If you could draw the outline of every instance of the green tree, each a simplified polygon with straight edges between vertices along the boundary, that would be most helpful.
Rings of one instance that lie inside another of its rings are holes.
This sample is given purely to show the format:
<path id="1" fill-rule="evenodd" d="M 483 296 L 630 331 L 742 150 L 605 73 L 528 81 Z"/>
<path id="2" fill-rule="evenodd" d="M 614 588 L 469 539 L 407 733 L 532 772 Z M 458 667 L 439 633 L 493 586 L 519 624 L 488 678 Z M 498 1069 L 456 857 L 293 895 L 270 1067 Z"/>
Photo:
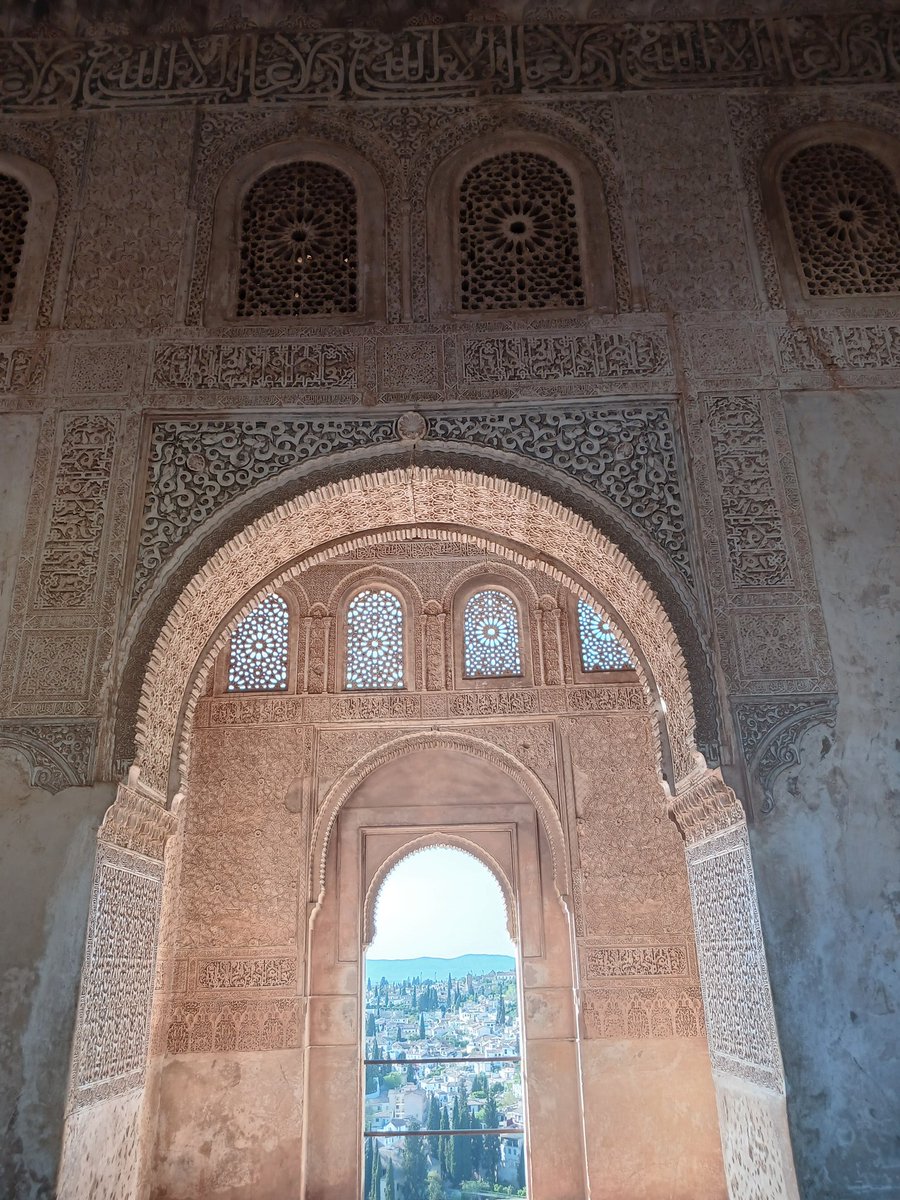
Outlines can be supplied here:
<path id="1" fill-rule="evenodd" d="M 381 1200 L 381 1185 L 382 1171 L 380 1154 L 376 1143 L 372 1166 L 370 1190 L 368 1200 Z M 377 1142 L 374 1138 L 370 1141 Z"/>
<path id="2" fill-rule="evenodd" d="M 497 1182 L 500 1162 L 499 1145 L 499 1140 L 497 1136 L 484 1136 L 483 1141 L 482 1164 L 482 1178 L 491 1183 Z M 486 1103 L 484 1113 L 484 1129 L 498 1129 L 499 1117 L 495 1098 L 492 1094 Z"/>
<path id="3" fill-rule="evenodd" d="M 524 1192 L 526 1185 L 524 1147 L 520 1141 L 519 1146 L 519 1152 L 517 1164 L 516 1185 L 518 1190 Z"/>
<path id="4" fill-rule="evenodd" d="M 443 1135 L 440 1139 L 439 1161 L 441 1173 L 445 1177 L 449 1177 L 451 1165 L 451 1144 L 454 1139 Z M 439 1128 L 443 1131 L 449 1130 L 450 1126 L 448 1111 L 446 1105 L 441 1105 L 441 1111 L 440 1124 Z"/>
<path id="5" fill-rule="evenodd" d="M 402 1166 L 405 1182 L 405 1200 L 426 1200 L 427 1162 L 425 1152 L 424 1139 L 417 1136 L 405 1137 L 402 1158 Z M 420 1127 L 417 1122 L 411 1121 L 409 1127 L 410 1131 L 417 1131 Z"/>
<path id="6" fill-rule="evenodd" d="M 426 1037 L 426 1028 L 425 1024 L 424 1015 L 420 1013 L 419 1026 L 418 1038 L 423 1041 Z"/>
<path id="7" fill-rule="evenodd" d="M 402 1027 L 398 1024 L 396 1032 L 396 1040 L 402 1043 L 404 1039 L 403 1040 Z"/>
<path id="8" fill-rule="evenodd" d="M 496 1016 L 496 1024 L 501 1027 L 505 1025 L 506 1021 L 506 1011 L 504 998 L 501 991 L 497 1005 Z"/>
<path id="9" fill-rule="evenodd" d="M 376 1033 L 376 1027 L 375 1016 L 373 1012 L 369 1011 L 366 1017 L 365 1037 L 370 1038 L 375 1037 Z"/>
<path id="10" fill-rule="evenodd" d="M 456 1184 L 471 1178 L 473 1162 L 472 1139 L 463 1135 L 452 1138 L 452 1164 L 451 1176 Z M 467 1092 L 464 1083 L 460 1083 L 454 1102 L 452 1128 L 459 1130 L 469 1128 L 469 1118 Z"/>
<path id="11" fill-rule="evenodd" d="M 364 1200 L 368 1200 L 371 1189 L 371 1185 L 373 1162 L 373 1157 L 377 1152 L 377 1139 L 368 1137 L 365 1141 L 364 1166 L 364 1183 L 363 1194 Z"/>
<path id="12" fill-rule="evenodd" d="M 394 1165 L 392 1160 L 389 1161 L 384 1192 L 384 1200 L 396 1200 L 396 1196 L 394 1170 Z"/>
<path id="13" fill-rule="evenodd" d="M 436 1174 L 429 1175 L 427 1195 L 427 1200 L 446 1200 L 446 1192 L 440 1177 Z"/>
<path id="14" fill-rule="evenodd" d="M 426 1115 L 426 1128 L 433 1130 L 440 1130 L 440 1106 L 434 1094 L 430 1092 Z M 440 1163 L 440 1136 L 436 1133 L 427 1139 L 427 1147 L 429 1155 L 436 1161 Z"/>

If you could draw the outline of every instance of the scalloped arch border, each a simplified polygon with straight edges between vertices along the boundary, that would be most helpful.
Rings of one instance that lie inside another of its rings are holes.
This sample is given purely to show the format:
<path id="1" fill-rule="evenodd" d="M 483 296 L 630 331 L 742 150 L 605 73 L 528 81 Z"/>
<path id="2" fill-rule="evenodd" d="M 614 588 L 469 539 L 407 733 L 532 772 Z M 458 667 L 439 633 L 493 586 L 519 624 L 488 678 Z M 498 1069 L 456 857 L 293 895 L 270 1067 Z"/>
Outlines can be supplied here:
<path id="1" fill-rule="evenodd" d="M 630 560 L 600 531 L 565 506 L 519 484 L 471 471 L 410 466 L 337 481 L 293 498 L 253 522 L 225 544 L 196 573 L 179 596 L 155 642 L 144 678 L 138 709 L 135 766 L 143 784 L 164 797 L 170 793 L 170 771 L 184 742 L 206 675 L 231 626 L 279 583 L 342 552 L 348 541 L 376 542 L 432 527 L 442 536 L 473 542 L 497 552 L 498 544 L 507 543 L 501 554 L 513 562 L 538 567 L 586 598 L 601 598 L 620 615 L 649 670 L 639 673 L 649 693 L 659 692 L 658 717 L 667 734 L 676 781 L 694 773 L 699 762 L 694 743 L 694 709 L 687 666 L 670 619 L 655 592 Z"/>
<path id="2" fill-rule="evenodd" d="M 477 843 L 460 834 L 441 830 L 437 830 L 420 835 L 413 835 L 409 841 L 388 856 L 376 872 L 366 892 L 363 911 L 363 945 L 368 950 L 377 932 L 377 916 L 382 886 L 397 867 L 407 858 L 434 848 L 454 849 L 473 858 L 488 870 L 495 880 L 505 909 L 506 925 L 511 941 L 518 943 L 518 933 L 515 894 L 512 883 L 495 859 Z"/>
<path id="3" fill-rule="evenodd" d="M 326 881 L 326 861 L 331 834 L 340 811 L 359 786 L 379 768 L 417 751 L 433 749 L 450 749 L 490 763 L 511 777 L 535 808 L 549 845 L 556 889 L 561 899 L 567 904 L 570 893 L 570 880 L 565 839 L 558 813 L 551 795 L 533 772 L 500 747 L 470 735 L 450 730 L 427 730 L 401 736 L 364 755 L 333 784 L 323 800 L 312 831 L 309 881 L 311 897 L 322 897 Z"/>

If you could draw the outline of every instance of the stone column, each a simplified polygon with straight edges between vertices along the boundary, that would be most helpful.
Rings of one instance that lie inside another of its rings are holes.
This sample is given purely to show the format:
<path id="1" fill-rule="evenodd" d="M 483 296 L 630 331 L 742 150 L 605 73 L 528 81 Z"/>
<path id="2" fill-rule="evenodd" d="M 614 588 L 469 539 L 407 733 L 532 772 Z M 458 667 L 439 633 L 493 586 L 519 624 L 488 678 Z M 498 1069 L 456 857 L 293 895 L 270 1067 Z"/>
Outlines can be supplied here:
<path id="1" fill-rule="evenodd" d="M 763 941 L 746 823 L 742 806 L 719 772 L 709 771 L 669 802 L 669 812 L 684 837 L 711 1064 L 717 1097 L 724 1164 L 730 1200 L 799 1200 L 786 1111 L 785 1084 Z"/>
<path id="2" fill-rule="evenodd" d="M 86 1200 L 102 1193 L 129 1200 L 139 1193 L 142 1102 L 151 1018 L 163 881 L 165 843 L 176 826 L 174 815 L 136 786 L 122 785 L 99 830 L 73 1050 L 58 1191 L 59 1200 Z"/>
<path id="3" fill-rule="evenodd" d="M 441 604 L 433 599 L 425 603 L 423 615 L 423 635 L 424 679 L 425 691 L 442 691 L 447 689 L 447 678 L 445 644 L 445 631 L 446 615 Z"/>
<path id="4" fill-rule="evenodd" d="M 332 619 L 324 605 L 318 603 L 311 606 L 308 619 L 308 647 L 306 663 L 307 668 L 306 689 L 309 694 L 316 695 L 324 693 L 328 685 L 328 667 L 330 648 Z"/>
<path id="5" fill-rule="evenodd" d="M 546 686 L 557 686 L 563 682 L 563 662 L 561 652 L 560 608 L 555 598 L 549 595 L 543 595 L 540 599 L 538 607 L 542 653 L 543 681 Z"/>

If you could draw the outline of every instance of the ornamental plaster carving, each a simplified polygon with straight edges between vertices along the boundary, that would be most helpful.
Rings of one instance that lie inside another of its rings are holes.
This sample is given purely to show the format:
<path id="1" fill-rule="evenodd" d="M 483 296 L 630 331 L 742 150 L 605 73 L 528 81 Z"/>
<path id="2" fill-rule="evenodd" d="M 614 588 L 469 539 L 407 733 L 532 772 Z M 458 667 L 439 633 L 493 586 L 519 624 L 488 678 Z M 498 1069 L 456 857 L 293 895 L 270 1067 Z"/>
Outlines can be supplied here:
<path id="1" fill-rule="evenodd" d="M 136 789 L 120 784 L 115 801 L 106 812 L 97 836 L 101 842 L 135 852 L 153 860 L 162 861 L 167 840 L 176 829 L 176 817 L 156 800 L 146 796 Z"/>
<path id="2" fill-rule="evenodd" d="M 762 935 L 746 824 L 740 823 L 689 844 L 686 849 L 696 943 L 705 1008 L 711 1061 L 714 1071 L 743 1079 L 774 1092 L 783 1092 L 784 1081 Z"/>
<path id="3" fill-rule="evenodd" d="M 450 729 L 411 733 L 394 739 L 361 756 L 330 788 L 317 812 L 311 839 L 310 868 L 310 896 L 320 895 L 325 886 L 326 857 L 332 829 L 342 806 L 365 779 L 380 767 L 416 751 L 435 748 L 454 750 L 489 762 L 510 776 L 534 805 L 549 843 L 557 892 L 564 901 L 570 893 L 568 855 L 555 801 L 539 778 L 503 749 L 481 739 Z"/>
<path id="4" fill-rule="evenodd" d="M 30 782 L 32 786 L 42 788 L 54 794 L 70 786 L 88 785 L 93 780 L 98 730 L 96 721 L 80 721 L 62 722 L 50 720 L 35 719 L 30 721 L 0 721 L 0 745 L 7 745 L 24 753 L 30 765 Z"/>
<path id="5" fill-rule="evenodd" d="M 656 596 L 631 565 L 596 529 L 552 501 L 510 483 L 472 474 L 411 468 L 336 484 L 298 498 L 261 519 L 213 557 L 182 593 L 157 643 L 149 665 L 139 714 L 138 761 L 147 785 L 164 791 L 186 689 L 199 661 L 200 670 L 183 710 L 189 724 L 210 663 L 227 635 L 226 621 L 236 621 L 279 581 L 272 576 L 304 556 L 306 569 L 350 547 L 339 540 L 362 528 L 421 526 L 436 516 L 441 522 L 441 535 L 496 548 L 473 529 L 490 528 L 494 537 L 524 538 L 529 551 L 499 549 L 500 556 L 530 566 L 536 565 L 586 599 L 591 594 L 549 561 L 566 563 L 602 595 L 604 604 L 621 615 L 643 653 L 666 707 L 667 730 L 677 778 L 694 770 L 693 707 L 687 672 L 677 639 Z M 331 544 L 328 550 L 316 549 L 327 539 Z"/>
<path id="6" fill-rule="evenodd" d="M 699 987 L 661 988 L 625 988 L 613 990 L 586 986 L 581 990 L 580 1001 L 586 1035 L 590 1039 L 607 1039 L 616 1041 L 655 1038 L 702 1038 L 705 1032 L 703 1004 Z"/>
<path id="7" fill-rule="evenodd" d="M 76 1025 L 71 1076 L 72 1104 L 76 1107 L 139 1088 L 143 1082 L 148 1045 L 162 885 L 163 864 L 140 853 L 99 842 L 89 911 L 87 936 Z"/>
<path id="8" fill-rule="evenodd" d="M 0 73 L 12 81 L 4 100 L 12 111 L 43 112 L 65 109 L 181 103 L 218 105 L 359 98 L 429 99 L 529 92 L 566 94 L 662 88 L 793 86 L 890 82 L 900 75 L 894 49 L 896 17 L 888 11 L 865 15 L 670 21 L 630 22 L 441 25 L 407 28 L 388 34 L 362 29 L 318 29 L 279 34 L 251 30 L 195 36 L 174 34 L 154 41 L 114 37 L 104 41 L 16 39 L 0 43 Z"/>
<path id="9" fill-rule="evenodd" d="M 744 811 L 735 793 L 724 782 L 719 771 L 704 773 L 701 777 L 671 799 L 668 806 L 669 817 L 674 821 L 686 843 L 690 844 L 731 828 L 743 825 L 745 821 Z"/>
<path id="10" fill-rule="evenodd" d="M 819 725 L 833 733 L 836 726 L 836 701 L 835 697 L 816 696 L 812 697 L 738 702 L 733 705 L 743 752 L 752 774 L 759 781 L 763 796 L 760 811 L 764 816 L 773 810 L 775 802 L 774 786 L 782 775 L 801 764 L 800 743 L 803 736 L 809 729 Z M 825 735 L 822 747 L 823 755 L 830 747 L 830 739 Z"/>
<path id="11" fill-rule="evenodd" d="M 796 1200 L 799 1194 L 793 1164 L 784 1101 L 781 1096 L 772 1096 L 746 1089 L 719 1084 L 717 1088 L 725 1172 L 731 1200 Z"/>

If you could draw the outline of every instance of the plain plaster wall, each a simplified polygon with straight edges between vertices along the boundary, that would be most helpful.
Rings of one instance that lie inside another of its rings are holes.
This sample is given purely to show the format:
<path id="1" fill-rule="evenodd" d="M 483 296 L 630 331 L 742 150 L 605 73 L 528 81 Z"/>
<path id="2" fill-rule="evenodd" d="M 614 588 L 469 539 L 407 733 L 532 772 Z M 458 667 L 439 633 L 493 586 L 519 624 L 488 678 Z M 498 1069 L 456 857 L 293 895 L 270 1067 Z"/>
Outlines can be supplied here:
<path id="1" fill-rule="evenodd" d="M 0 413 L 0 647 L 5 638 L 22 539 L 22 531 L 30 488 L 41 418 L 34 414 L 14 413 Z"/>
<path id="2" fill-rule="evenodd" d="M 40 1200 L 54 1195 L 68 1068 L 98 826 L 116 791 L 109 785 L 67 789 L 55 795 L 29 785 L 28 765 L 16 751 L 0 749 L 0 911 L 3 915 L 3 936 L 0 940 L 0 1195 L 21 1200 Z"/>
<path id="3" fill-rule="evenodd" d="M 900 633 L 900 467 L 900 395 L 872 393 L 787 395 L 788 419 L 839 689 L 836 738 L 820 727 L 806 734 L 800 778 L 781 780 L 775 811 L 753 828 L 756 872 L 789 1091 L 789 1110 L 798 1172 L 806 1200 L 900 1196 L 900 992 L 898 985 L 898 921 L 900 917 Z"/>

